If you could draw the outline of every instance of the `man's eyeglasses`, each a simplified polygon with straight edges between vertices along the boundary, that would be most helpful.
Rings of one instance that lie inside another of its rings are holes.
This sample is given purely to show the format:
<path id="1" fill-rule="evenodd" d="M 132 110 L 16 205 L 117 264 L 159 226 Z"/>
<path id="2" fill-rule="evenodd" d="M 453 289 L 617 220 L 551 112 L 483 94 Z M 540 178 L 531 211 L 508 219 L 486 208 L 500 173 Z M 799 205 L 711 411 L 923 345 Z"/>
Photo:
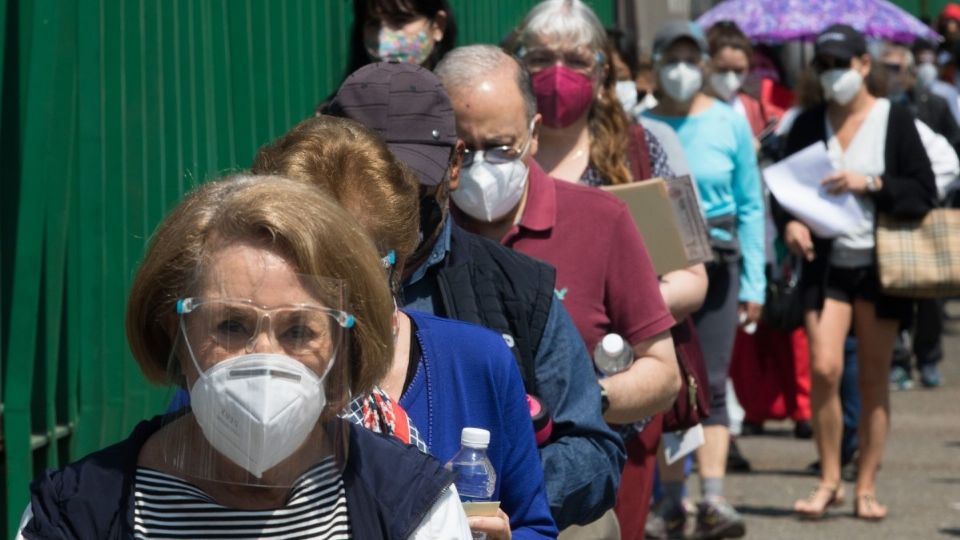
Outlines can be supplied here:
<path id="1" fill-rule="evenodd" d="M 533 139 L 533 121 L 532 119 L 527 129 L 529 134 L 527 140 L 519 149 L 510 145 L 505 145 L 493 147 L 482 150 L 474 150 L 466 149 L 463 158 L 463 166 L 468 167 L 472 165 L 476 159 L 481 159 L 486 162 L 492 164 L 502 164 L 511 162 L 521 158 L 527 151 Z"/>

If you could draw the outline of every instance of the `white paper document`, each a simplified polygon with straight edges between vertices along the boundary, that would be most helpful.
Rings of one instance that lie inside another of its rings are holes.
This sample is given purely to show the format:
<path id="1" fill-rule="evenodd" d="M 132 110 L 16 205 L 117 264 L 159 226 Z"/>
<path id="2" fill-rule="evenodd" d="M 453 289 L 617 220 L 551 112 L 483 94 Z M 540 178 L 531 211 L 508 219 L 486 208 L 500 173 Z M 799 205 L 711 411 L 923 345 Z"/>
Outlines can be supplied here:
<path id="1" fill-rule="evenodd" d="M 821 184 L 822 180 L 834 172 L 825 143 L 818 142 L 763 170 L 764 181 L 779 203 L 795 217 L 806 224 L 815 235 L 826 238 L 835 238 L 856 229 L 864 219 L 862 210 L 854 195 L 850 193 L 831 195 Z"/>
<path id="2" fill-rule="evenodd" d="M 671 432 L 666 432 L 662 434 L 662 440 L 664 447 L 664 451 L 665 459 L 668 465 L 673 463 L 691 453 L 704 444 L 704 433 L 702 423 L 683 431 Z"/>

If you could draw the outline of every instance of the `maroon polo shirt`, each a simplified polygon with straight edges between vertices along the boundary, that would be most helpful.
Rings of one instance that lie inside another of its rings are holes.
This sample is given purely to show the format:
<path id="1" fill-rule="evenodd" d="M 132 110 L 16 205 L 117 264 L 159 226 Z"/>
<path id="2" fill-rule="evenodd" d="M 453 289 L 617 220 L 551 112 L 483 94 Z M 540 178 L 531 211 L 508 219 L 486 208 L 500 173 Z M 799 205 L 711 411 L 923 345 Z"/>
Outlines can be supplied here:
<path id="1" fill-rule="evenodd" d="M 661 296 L 658 279 L 643 240 L 625 204 L 615 197 L 599 189 L 561 181 L 548 176 L 536 162 L 531 160 L 526 203 L 519 223 L 500 241 L 503 245 L 553 265 L 557 269 L 556 293 L 566 307 L 590 351 L 608 333 L 618 333 L 633 345 L 670 329 L 675 323 Z"/>

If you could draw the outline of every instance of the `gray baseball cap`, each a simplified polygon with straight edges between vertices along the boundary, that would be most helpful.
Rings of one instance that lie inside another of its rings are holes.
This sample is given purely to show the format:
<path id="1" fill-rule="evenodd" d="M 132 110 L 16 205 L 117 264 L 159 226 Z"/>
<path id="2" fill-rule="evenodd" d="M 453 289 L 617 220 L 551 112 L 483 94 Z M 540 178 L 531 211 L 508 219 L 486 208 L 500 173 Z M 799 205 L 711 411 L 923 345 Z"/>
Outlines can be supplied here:
<path id="1" fill-rule="evenodd" d="M 331 115 L 352 119 L 377 132 L 382 136 L 395 156 L 414 171 L 423 185 L 432 186 L 440 184 L 446 177 L 452 150 L 456 145 L 457 138 L 454 112 L 448 96 L 439 79 L 430 71 L 417 65 L 393 62 L 369 64 L 352 73 L 344 82 L 324 112 Z"/>
<path id="2" fill-rule="evenodd" d="M 708 54 L 708 46 L 704 34 L 698 25 L 690 21 L 678 20 L 671 20 L 662 24 L 656 33 L 653 43 L 653 49 L 654 55 L 660 55 L 675 42 L 681 39 L 687 39 L 692 41 L 700 50 L 704 54 Z"/>

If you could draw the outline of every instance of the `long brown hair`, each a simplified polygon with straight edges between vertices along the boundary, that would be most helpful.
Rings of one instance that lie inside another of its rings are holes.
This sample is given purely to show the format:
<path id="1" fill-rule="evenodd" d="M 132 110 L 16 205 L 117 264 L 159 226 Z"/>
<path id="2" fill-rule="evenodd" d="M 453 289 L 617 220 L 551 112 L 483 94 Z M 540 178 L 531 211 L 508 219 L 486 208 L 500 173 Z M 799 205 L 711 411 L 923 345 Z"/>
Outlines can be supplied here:
<path id="1" fill-rule="evenodd" d="M 597 95 L 592 104 L 588 119 L 588 127 L 591 135 L 590 162 L 599 173 L 612 185 L 625 184 L 638 179 L 633 179 L 627 159 L 631 121 L 616 96 L 616 74 L 613 62 L 613 50 L 612 43 L 608 41 L 604 51 L 604 65 L 605 75 Z"/>

